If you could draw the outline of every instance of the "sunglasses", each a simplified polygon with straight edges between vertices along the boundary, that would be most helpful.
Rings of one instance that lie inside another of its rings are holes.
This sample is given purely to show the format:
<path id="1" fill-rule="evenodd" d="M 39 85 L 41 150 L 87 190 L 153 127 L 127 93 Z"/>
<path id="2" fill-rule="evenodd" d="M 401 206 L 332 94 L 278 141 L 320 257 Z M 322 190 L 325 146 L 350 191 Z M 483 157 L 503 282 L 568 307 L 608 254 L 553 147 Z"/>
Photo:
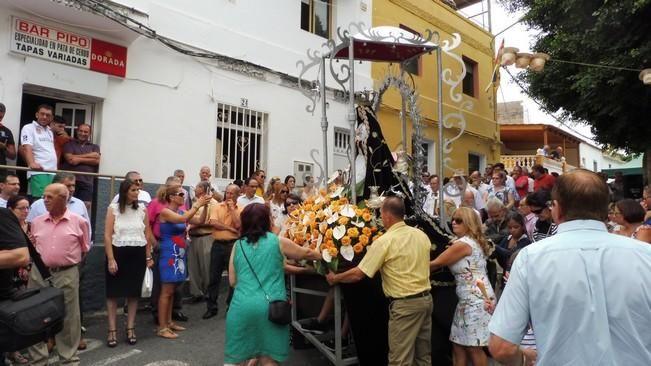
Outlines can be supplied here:
<path id="1" fill-rule="evenodd" d="M 280 193 L 286 193 L 286 194 L 290 192 L 287 190 L 281 190 Z"/>
<path id="2" fill-rule="evenodd" d="M 132 181 L 139 183 L 143 183 L 143 179 L 136 179 Z"/>
<path id="3" fill-rule="evenodd" d="M 183 197 L 185 196 L 185 193 L 183 192 L 178 192 L 170 195 L 174 196 L 178 196 Z"/>
<path id="4" fill-rule="evenodd" d="M 299 202 L 291 201 L 287 201 L 285 204 L 285 206 L 290 206 L 299 204 L 297 203 Z"/>
<path id="5" fill-rule="evenodd" d="M 459 218 L 454 218 L 453 217 L 452 222 L 455 224 L 459 225 L 463 224 L 463 219 Z"/>

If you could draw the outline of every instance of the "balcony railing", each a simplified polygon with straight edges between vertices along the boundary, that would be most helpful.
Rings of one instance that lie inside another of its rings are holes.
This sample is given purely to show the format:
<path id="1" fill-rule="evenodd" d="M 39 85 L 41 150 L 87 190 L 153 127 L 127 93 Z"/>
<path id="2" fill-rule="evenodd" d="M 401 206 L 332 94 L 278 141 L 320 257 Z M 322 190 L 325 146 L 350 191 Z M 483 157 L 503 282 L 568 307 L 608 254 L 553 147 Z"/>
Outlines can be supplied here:
<path id="1" fill-rule="evenodd" d="M 506 170 L 510 172 L 516 165 L 527 168 L 530 172 L 532 166 L 538 164 L 542 165 L 545 168 L 551 173 L 555 172 L 561 174 L 577 168 L 563 161 L 556 160 L 539 155 L 502 155 L 500 160 L 504 165 Z"/>

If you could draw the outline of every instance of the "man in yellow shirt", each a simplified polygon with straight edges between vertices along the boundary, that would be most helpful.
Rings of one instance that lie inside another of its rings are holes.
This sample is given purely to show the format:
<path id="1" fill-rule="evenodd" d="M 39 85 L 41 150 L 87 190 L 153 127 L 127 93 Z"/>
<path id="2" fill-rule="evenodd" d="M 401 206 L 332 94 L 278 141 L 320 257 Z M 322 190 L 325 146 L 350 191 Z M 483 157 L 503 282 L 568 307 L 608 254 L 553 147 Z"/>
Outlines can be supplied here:
<path id="1" fill-rule="evenodd" d="M 358 282 L 366 276 L 372 278 L 379 269 L 382 276 L 383 291 L 389 300 L 389 365 L 431 365 L 431 323 L 432 299 L 430 294 L 429 269 L 429 253 L 431 245 L 425 233 L 404 223 L 405 208 L 403 200 L 398 197 L 387 197 L 384 202 L 381 211 L 382 223 L 387 230 L 384 235 L 368 247 L 367 253 L 358 266 L 340 274 L 329 273 L 326 278 L 330 284 Z"/>
<path id="2" fill-rule="evenodd" d="M 209 221 L 214 228 L 212 235 L 213 241 L 210 253 L 210 275 L 208 287 L 207 305 L 207 309 L 202 318 L 207 319 L 211 318 L 217 315 L 218 311 L 218 302 L 219 289 L 222 278 L 222 272 L 227 269 L 233 245 L 240 235 L 240 214 L 242 209 L 236 204 L 240 189 L 236 184 L 229 184 L 225 191 L 224 201 L 219 203 L 211 210 Z M 229 295 L 226 302 L 229 303 L 232 292 L 229 291 Z"/>

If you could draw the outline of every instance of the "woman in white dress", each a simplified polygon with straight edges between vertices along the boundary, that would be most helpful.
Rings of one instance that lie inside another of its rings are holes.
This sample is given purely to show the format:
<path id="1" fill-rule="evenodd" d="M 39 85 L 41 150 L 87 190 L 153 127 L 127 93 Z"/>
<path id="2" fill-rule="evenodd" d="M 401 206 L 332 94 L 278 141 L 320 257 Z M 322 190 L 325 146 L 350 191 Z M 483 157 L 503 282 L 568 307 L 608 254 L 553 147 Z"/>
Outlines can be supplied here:
<path id="1" fill-rule="evenodd" d="M 489 335 L 488 324 L 491 316 L 485 309 L 485 300 L 494 301 L 494 292 L 489 283 L 486 268 L 487 259 L 490 253 L 490 244 L 481 231 L 481 224 L 476 214 L 471 208 L 461 207 L 455 211 L 452 217 L 452 227 L 457 238 L 450 247 L 430 263 L 430 269 L 434 270 L 447 265 L 455 276 L 456 284 L 456 292 L 459 300 L 454 317 L 450 335 L 450 339 L 453 343 L 454 366 L 466 366 L 469 358 L 474 366 L 487 366 L 487 358 L 482 348 L 488 345 Z M 480 287 L 483 282 L 484 294 Z"/>

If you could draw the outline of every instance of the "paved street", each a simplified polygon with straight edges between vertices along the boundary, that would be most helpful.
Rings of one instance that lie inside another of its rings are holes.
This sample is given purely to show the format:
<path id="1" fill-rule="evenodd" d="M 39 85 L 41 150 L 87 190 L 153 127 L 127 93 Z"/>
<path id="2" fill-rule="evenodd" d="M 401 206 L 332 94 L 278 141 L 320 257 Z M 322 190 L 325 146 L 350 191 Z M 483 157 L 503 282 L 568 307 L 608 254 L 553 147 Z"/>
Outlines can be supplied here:
<path id="1" fill-rule="evenodd" d="M 186 323 L 178 323 L 188 327 L 188 331 L 180 332 L 180 337 L 175 340 L 166 340 L 156 336 L 156 329 L 149 311 L 142 310 L 138 313 L 137 326 L 138 344 L 134 346 L 128 345 L 125 341 L 126 318 L 119 315 L 118 326 L 118 345 L 115 349 L 106 347 L 105 342 L 107 328 L 105 314 L 100 312 L 88 315 L 84 322 L 87 329 L 86 339 L 90 342 L 88 349 L 80 354 L 82 365 L 93 366 L 125 365 L 134 366 L 148 366 L 223 365 L 223 355 L 225 336 L 225 314 L 220 311 L 219 315 L 209 320 L 202 320 L 201 316 L 205 309 L 205 304 L 184 304 L 183 311 L 190 317 L 190 321 Z M 297 351 L 290 348 L 290 357 L 286 365 L 304 365 L 325 366 L 331 364 L 314 349 L 303 350 Z"/>

